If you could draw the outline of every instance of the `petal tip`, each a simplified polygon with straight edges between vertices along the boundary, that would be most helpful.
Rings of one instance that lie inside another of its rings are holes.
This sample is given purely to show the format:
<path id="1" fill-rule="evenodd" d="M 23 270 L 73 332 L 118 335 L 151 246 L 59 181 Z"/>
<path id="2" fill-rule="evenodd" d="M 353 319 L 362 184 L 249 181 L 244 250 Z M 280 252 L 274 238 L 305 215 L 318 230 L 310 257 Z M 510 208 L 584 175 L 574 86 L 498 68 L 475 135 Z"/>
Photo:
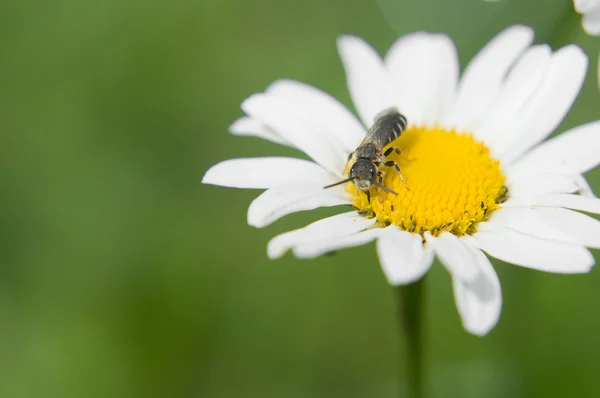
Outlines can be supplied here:
<path id="1" fill-rule="evenodd" d="M 278 79 L 273 82 L 267 87 L 265 91 L 271 93 L 272 93 L 282 90 L 280 89 L 285 89 L 291 86 L 296 86 L 301 84 L 301 83 L 295 80 L 287 78 L 280 78 L 282 79 Z"/>
<path id="2" fill-rule="evenodd" d="M 535 33 L 534 29 L 529 25 L 525 24 L 515 24 L 505 29 L 505 32 L 513 32 L 516 34 L 521 34 L 525 36 L 529 37 L 533 40 Z"/>
<path id="3" fill-rule="evenodd" d="M 209 168 L 204 174 L 201 180 L 201 184 L 219 185 L 218 182 L 220 171 L 219 163 L 217 163 Z"/>
<path id="4" fill-rule="evenodd" d="M 237 135 L 241 135 L 247 132 L 249 123 L 252 119 L 248 116 L 244 116 L 237 119 L 232 123 L 230 125 L 228 129 L 228 131 L 232 134 Z"/>
<path id="5" fill-rule="evenodd" d="M 255 93 L 243 100 L 240 106 L 241 108 L 245 113 L 250 115 L 255 108 L 256 110 L 257 102 L 259 106 L 263 100 L 265 95 L 262 93 Z"/>
<path id="6" fill-rule="evenodd" d="M 346 54 L 347 52 L 352 50 L 351 47 L 362 46 L 370 47 L 370 45 L 366 43 L 363 39 L 357 36 L 349 34 L 344 34 L 337 37 L 337 43 L 338 51 L 342 54 Z"/>
<path id="7" fill-rule="evenodd" d="M 562 62 L 566 62 L 570 64 L 569 68 L 572 72 L 574 74 L 580 78 L 582 85 L 588 68 L 589 59 L 587 55 L 582 48 L 575 44 L 569 44 L 560 48 L 555 52 L 554 57 L 561 57 Z"/>
<path id="8" fill-rule="evenodd" d="M 269 224 L 265 223 L 253 210 L 251 205 L 249 209 L 248 208 L 247 221 L 248 225 L 257 228 L 261 228 Z"/>
<path id="9" fill-rule="evenodd" d="M 588 257 L 587 261 L 586 266 L 582 267 L 581 273 L 589 273 L 595 265 L 595 259 L 590 250 L 586 248 L 587 253 Z"/>
<path id="10" fill-rule="evenodd" d="M 285 253 L 287 249 L 276 246 L 273 246 L 269 243 L 267 247 L 267 255 L 269 259 L 274 260 L 281 258 Z"/>
<path id="11" fill-rule="evenodd" d="M 348 34 L 342 34 L 337 37 L 337 44 L 339 45 L 343 45 L 348 42 L 354 40 L 360 40 L 356 35 Z"/>
<path id="12" fill-rule="evenodd" d="M 535 37 L 535 31 L 531 26 L 523 24 L 516 24 L 511 26 L 510 26 L 499 33 L 493 40 L 497 39 L 506 40 L 517 43 L 520 43 L 526 47 L 530 46 L 533 42 Z"/>
<path id="13" fill-rule="evenodd" d="M 568 52 L 574 54 L 570 56 L 577 56 L 581 58 L 585 58 L 587 61 L 587 56 L 583 50 L 579 45 L 571 43 L 564 46 L 560 48 L 557 52 Z"/>
<path id="14" fill-rule="evenodd" d="M 272 260 L 278 259 L 282 257 L 290 248 L 285 245 L 280 244 L 280 235 L 273 238 L 268 242 L 267 247 L 267 256 Z"/>
<path id="15" fill-rule="evenodd" d="M 583 31 L 584 29 L 585 33 L 591 36 L 596 36 L 600 35 L 600 24 L 597 17 L 593 19 L 589 16 L 584 16 L 582 23 Z"/>
<path id="16" fill-rule="evenodd" d="M 497 321 L 492 324 L 488 325 L 487 325 L 483 327 L 479 325 L 463 325 L 463 326 L 467 332 L 471 333 L 471 334 L 479 337 L 483 337 L 489 333 L 497 323 Z"/>

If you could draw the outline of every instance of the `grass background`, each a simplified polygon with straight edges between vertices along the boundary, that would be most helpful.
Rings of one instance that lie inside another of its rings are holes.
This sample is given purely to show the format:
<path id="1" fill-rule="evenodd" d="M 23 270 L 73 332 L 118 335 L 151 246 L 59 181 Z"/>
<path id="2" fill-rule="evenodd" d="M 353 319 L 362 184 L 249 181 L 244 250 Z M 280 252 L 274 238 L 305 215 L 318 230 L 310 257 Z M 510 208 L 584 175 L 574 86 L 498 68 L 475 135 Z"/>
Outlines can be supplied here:
<path id="1" fill-rule="evenodd" d="M 586 86 L 559 131 L 599 118 L 600 103 L 596 73 L 599 39 L 584 35 L 570 0 L 413 0 L 197 1 L 107 0 L 102 2 L 9 0 L 0 4 L 0 397 L 396 397 L 403 387 L 403 346 L 399 343 L 393 294 L 379 268 L 373 245 L 347 250 L 312 261 L 300 261 L 289 255 L 275 262 L 266 258 L 266 244 L 272 236 L 332 213 L 331 209 L 289 216 L 262 230 L 245 224 L 247 205 L 259 192 L 199 185 L 200 177 L 209 166 L 225 158 L 267 155 L 298 155 L 294 150 L 252 138 L 232 137 L 227 126 L 242 114 L 238 103 L 278 78 L 292 78 L 315 84 L 351 106 L 334 40 L 342 33 L 359 34 L 383 53 L 400 34 L 422 29 L 449 33 L 458 45 L 463 66 L 491 37 L 511 23 L 534 25 L 538 41 L 561 45 L 576 41 L 592 58 Z M 600 274 L 566 276 L 541 273 L 495 262 L 503 286 L 504 306 L 499 325 L 485 338 L 472 337 L 461 328 L 446 271 L 437 264 L 427 276 L 426 352 L 428 397 L 529 397 L 600 396 L 597 370 L 600 366 Z M 587 176 L 597 191 L 600 186 L 600 173 L 592 170 Z"/>

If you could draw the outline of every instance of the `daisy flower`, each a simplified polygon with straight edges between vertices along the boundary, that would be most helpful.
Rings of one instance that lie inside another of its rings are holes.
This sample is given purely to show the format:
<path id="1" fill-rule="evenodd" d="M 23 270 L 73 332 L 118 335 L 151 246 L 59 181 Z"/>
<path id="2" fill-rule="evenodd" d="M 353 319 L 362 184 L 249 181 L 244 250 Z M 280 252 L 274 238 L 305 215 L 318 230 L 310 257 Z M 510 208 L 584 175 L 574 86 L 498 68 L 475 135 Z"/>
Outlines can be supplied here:
<path id="1" fill-rule="evenodd" d="M 262 93 L 252 95 L 240 105 L 246 115 L 231 124 L 232 134 L 255 136 L 304 151 L 313 161 L 283 157 L 232 159 L 217 164 L 206 172 L 202 183 L 231 187 L 267 189 L 249 205 L 248 224 L 262 228 L 290 213 L 327 206 L 350 205 L 356 208 L 280 235 L 268 242 L 267 255 L 274 260 L 290 250 L 299 258 L 312 258 L 332 251 L 376 241 L 376 252 L 390 285 L 410 284 L 425 275 L 436 255 L 451 275 L 456 304 L 465 329 L 474 334 L 484 335 L 498 322 L 503 298 L 498 277 L 487 256 L 528 268 L 557 273 L 588 273 L 595 262 L 587 247 L 600 247 L 600 222 L 575 210 L 600 214 L 600 204 L 582 174 L 600 163 L 600 121 L 574 128 L 549 141 L 542 142 L 557 128 L 578 95 L 586 74 L 587 58 L 580 48 L 571 44 L 553 53 L 548 45 L 532 45 L 534 33 L 530 27 L 517 25 L 504 30 L 486 45 L 459 76 L 458 52 L 447 35 L 422 32 L 405 35 L 394 43 L 383 60 L 372 47 L 356 36 L 343 36 L 337 41 L 350 93 L 360 120 L 334 98 L 314 87 L 292 80 L 277 80 Z M 388 156 L 399 163 L 406 187 L 395 170 L 386 170 L 382 183 L 396 194 L 371 186 L 371 201 L 351 183 L 323 189 L 347 177 L 349 166 L 348 157 L 364 138 L 377 113 L 394 106 L 409 120 L 405 132 L 391 144 L 401 149 L 402 153 Z"/>
<path id="2" fill-rule="evenodd" d="M 583 14 L 582 25 L 585 31 L 590 35 L 600 35 L 600 0 L 573 0 L 574 5 L 575 9 L 578 13 Z"/>

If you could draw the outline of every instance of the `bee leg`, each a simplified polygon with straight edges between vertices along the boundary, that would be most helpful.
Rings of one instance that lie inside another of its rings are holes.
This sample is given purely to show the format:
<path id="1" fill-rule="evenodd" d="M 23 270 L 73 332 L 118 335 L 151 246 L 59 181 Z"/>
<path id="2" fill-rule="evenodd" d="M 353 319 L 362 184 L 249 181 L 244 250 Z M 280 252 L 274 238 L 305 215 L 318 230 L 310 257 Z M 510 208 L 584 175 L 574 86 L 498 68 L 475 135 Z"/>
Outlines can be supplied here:
<path id="1" fill-rule="evenodd" d="M 405 181 L 402 175 L 401 170 L 399 166 L 395 161 L 391 160 L 384 163 L 384 165 L 388 167 L 394 167 L 399 176 L 401 181 L 407 190 L 410 190 Z"/>
<path id="2" fill-rule="evenodd" d="M 377 173 L 378 181 L 379 183 L 383 184 L 383 173 L 382 171 L 378 171 Z"/>
<path id="3" fill-rule="evenodd" d="M 390 155 L 393 151 L 394 152 L 399 155 L 401 154 L 401 150 L 397 147 L 393 146 L 391 146 L 384 152 L 384 156 L 386 157 Z"/>
<path id="4" fill-rule="evenodd" d="M 384 158 L 385 158 L 391 154 L 393 152 L 394 152 L 399 155 L 406 160 L 412 160 L 405 155 L 401 152 L 400 148 L 393 146 L 391 147 L 389 147 L 384 153 Z"/>
<path id="5" fill-rule="evenodd" d="M 401 174 L 401 170 L 398 164 L 393 160 L 391 160 L 384 163 L 384 165 L 388 167 L 394 167 L 396 171 L 400 176 Z"/>
<path id="6" fill-rule="evenodd" d="M 358 213 L 359 215 L 370 219 L 375 217 L 375 212 L 372 210 L 359 210 Z M 370 198 L 371 200 L 370 190 L 368 191 L 364 191 L 367 197 L 367 199 L 370 206 Z"/>
<path id="7" fill-rule="evenodd" d="M 358 215 L 364 217 L 368 218 L 370 219 L 375 217 L 377 215 L 371 210 L 360 210 L 359 212 L 358 210 Z"/>

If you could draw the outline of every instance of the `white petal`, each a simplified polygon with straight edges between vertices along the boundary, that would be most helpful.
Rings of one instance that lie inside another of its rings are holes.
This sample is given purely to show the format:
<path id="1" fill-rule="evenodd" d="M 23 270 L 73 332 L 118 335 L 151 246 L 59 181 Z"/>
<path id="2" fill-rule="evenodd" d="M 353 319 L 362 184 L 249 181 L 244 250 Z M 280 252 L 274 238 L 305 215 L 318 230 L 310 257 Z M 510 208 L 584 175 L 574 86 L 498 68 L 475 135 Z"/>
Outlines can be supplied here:
<path id="1" fill-rule="evenodd" d="M 251 158 L 231 159 L 216 164 L 207 171 L 202 179 L 202 183 L 229 187 L 266 189 L 292 182 L 315 182 L 324 186 L 335 182 L 336 178 L 314 162 L 295 158 L 277 157 L 262 157 L 260 158 Z"/>
<path id="2" fill-rule="evenodd" d="M 577 192 L 579 195 L 592 197 L 596 197 L 596 196 L 591 187 L 585 178 L 581 175 L 572 175 L 573 178 L 579 188 L 578 192 Z"/>
<path id="3" fill-rule="evenodd" d="M 467 245 L 454 235 L 448 232 L 444 232 L 438 237 L 433 237 L 429 232 L 425 232 L 425 239 L 431 246 L 437 256 L 450 272 L 453 275 L 455 275 L 464 281 L 471 281 L 477 276 L 478 270 L 477 263 L 468 250 Z"/>
<path id="4" fill-rule="evenodd" d="M 600 221 L 581 213 L 563 208 L 539 207 L 537 208 L 517 208 L 501 209 L 493 213 L 489 224 L 499 225 L 510 228 L 522 233 L 548 240 L 554 240 L 565 243 L 572 243 L 594 248 L 600 248 Z"/>
<path id="5" fill-rule="evenodd" d="M 550 240 L 559 242 L 577 244 L 577 240 L 571 237 L 560 229 L 561 227 L 554 224 L 545 216 L 544 209 L 549 210 L 553 210 L 557 208 L 503 208 L 493 213 L 487 224 L 483 224 L 483 230 L 489 227 L 493 228 L 498 226 L 512 229 L 521 233 L 545 240 Z"/>
<path id="6" fill-rule="evenodd" d="M 268 256 L 272 259 L 280 257 L 288 250 L 298 245 L 338 238 L 355 234 L 373 225 L 377 219 L 368 219 L 359 215 L 356 211 L 340 214 L 327 218 L 319 220 L 303 228 L 281 234 L 273 238 L 269 243 L 267 247 Z"/>
<path id="7" fill-rule="evenodd" d="M 584 29 L 589 35 L 593 35 L 595 36 L 600 35 L 600 9 L 595 10 L 595 11 L 585 14 L 583 18 L 582 24 Z"/>
<path id="8" fill-rule="evenodd" d="M 466 330 L 477 335 L 484 335 L 498 322 L 502 301 L 499 280 L 489 261 L 481 251 L 474 248 L 468 243 L 447 232 L 442 233 L 437 239 L 427 232 L 426 239 L 431 245 L 436 254 L 452 275 L 454 290 L 457 306 Z"/>
<path id="9" fill-rule="evenodd" d="M 508 74 L 499 94 L 489 112 L 473 132 L 476 138 L 484 142 L 493 150 L 495 144 L 505 138 L 507 127 L 511 125 L 519 113 L 528 103 L 545 78 L 551 62 L 551 48 L 547 45 L 537 45 L 530 48 L 519 58 L 514 67 Z"/>
<path id="10" fill-rule="evenodd" d="M 512 178 L 508 178 L 509 183 L 507 185 L 511 197 L 524 196 L 551 193 L 573 193 L 579 191 L 580 187 L 578 184 L 579 180 L 579 175 L 575 175 L 552 173 L 543 173 L 533 174 L 529 173 L 527 174 L 520 174 Z"/>
<path id="11" fill-rule="evenodd" d="M 377 242 L 377 251 L 382 268 L 388 280 L 391 285 L 402 285 L 414 282 L 421 278 L 429 269 L 433 261 L 433 252 L 429 247 L 424 246 L 422 237 L 419 235 L 400 230 L 394 225 L 383 230 Z"/>
<path id="12" fill-rule="evenodd" d="M 593 213 L 600 214 L 600 199 L 594 197 L 569 194 L 543 194 L 539 195 L 512 197 L 502 204 L 502 207 L 506 208 L 523 207 L 538 206 L 547 207 L 561 207 Z"/>
<path id="13" fill-rule="evenodd" d="M 233 122 L 229 129 L 232 134 L 240 136 L 253 136 L 284 145 L 292 146 L 291 144 L 277 133 L 268 127 L 256 120 L 248 116 L 244 116 Z"/>
<path id="14" fill-rule="evenodd" d="M 335 187 L 325 190 L 321 184 L 313 183 L 291 183 L 272 188 L 266 191 L 254 200 L 251 204 L 248 210 L 248 224 L 259 228 L 270 224 L 283 216 L 296 212 L 306 210 L 311 210 L 320 207 L 327 207 L 350 203 L 349 197 L 345 191 L 339 187 Z"/>
<path id="15" fill-rule="evenodd" d="M 338 40 L 338 48 L 346 73 L 347 81 L 351 96 L 357 111 L 364 124 L 369 127 L 373 124 L 375 116 L 385 109 L 396 105 L 391 78 L 378 53 L 368 44 L 358 37 L 352 36 L 341 36 Z"/>
<path id="16" fill-rule="evenodd" d="M 523 157 L 510 166 L 509 171 L 516 174 L 526 171 L 558 171 L 580 173 L 585 173 L 600 164 L 600 121 L 595 121 L 571 129 L 541 144 Z"/>
<path id="17" fill-rule="evenodd" d="M 339 143 L 330 141 L 322 134 L 322 130 L 309 123 L 299 115 L 298 110 L 288 101 L 283 101 L 275 96 L 266 94 L 253 94 L 242 103 L 242 109 L 249 115 L 263 123 L 279 133 L 282 137 L 304 152 L 329 171 L 339 176 L 343 172 L 349 152 L 344 149 Z"/>
<path id="18" fill-rule="evenodd" d="M 268 87 L 267 91 L 282 101 L 287 101 L 297 108 L 298 113 L 308 125 L 314 126 L 324 136 L 331 140 L 336 140 L 349 152 L 353 152 L 364 138 L 366 130 L 356 117 L 342 104 L 330 95 L 310 85 L 292 80 L 279 80 Z"/>
<path id="19" fill-rule="evenodd" d="M 369 230 L 344 237 L 336 237 L 332 239 L 325 239 L 320 241 L 301 244 L 295 247 L 293 251 L 296 256 L 300 258 L 313 258 L 337 250 L 366 244 L 376 239 L 381 232 L 381 229 L 371 229 Z"/>
<path id="20" fill-rule="evenodd" d="M 577 12 L 582 14 L 591 12 L 596 10 L 600 10 L 600 0 L 574 0 L 574 7 Z"/>
<path id="21" fill-rule="evenodd" d="M 454 99 L 459 73 L 458 57 L 456 49 L 451 39 L 447 35 L 418 32 L 403 36 L 395 42 L 386 55 L 385 60 L 387 66 L 395 83 L 397 100 L 401 112 L 406 115 L 410 123 L 419 124 L 427 123 L 432 125 L 440 120 L 443 115 L 447 113 Z"/>
<path id="22" fill-rule="evenodd" d="M 478 249 L 472 247 L 468 244 L 465 244 L 467 252 L 469 252 L 477 267 L 478 272 L 474 280 L 466 281 L 462 279 L 457 275 L 453 275 L 453 286 L 455 299 L 459 313 L 461 317 L 464 328 L 471 333 L 480 336 L 487 334 L 497 323 L 500 316 L 502 304 L 502 294 L 499 279 L 493 267 L 487 257 Z"/>
<path id="23" fill-rule="evenodd" d="M 508 192 L 512 198 L 518 198 L 524 196 L 528 196 L 555 193 L 572 193 L 584 196 L 596 197 L 591 187 L 584 177 L 580 174 L 569 172 L 546 172 L 542 171 L 534 172 L 522 172 L 520 167 L 516 172 L 510 169 L 506 172 Z"/>
<path id="24" fill-rule="evenodd" d="M 581 273 L 588 272 L 594 264 L 594 258 L 586 248 L 579 246 L 540 239 L 504 227 L 491 225 L 486 223 L 479 223 L 478 232 L 467 238 L 469 243 L 485 251 L 491 256 L 503 261 L 530 268 L 553 273 Z"/>
<path id="25" fill-rule="evenodd" d="M 600 248 L 600 221 L 581 213 L 567 209 L 557 208 L 543 208 L 536 210 L 541 210 L 545 214 L 552 224 L 561 229 L 564 233 L 568 235 L 579 244 L 587 247 L 596 248 Z"/>
<path id="26" fill-rule="evenodd" d="M 550 135 L 563 119 L 569 110 L 581 88 L 584 80 L 587 68 L 587 57 L 581 49 L 573 44 L 562 48 L 553 54 L 548 74 L 544 82 L 535 95 L 529 102 L 527 106 L 507 131 L 506 137 L 494 147 L 494 153 L 505 163 L 510 163 L 517 159 L 527 151 Z"/>
<path id="27" fill-rule="evenodd" d="M 529 26 L 515 25 L 504 30 L 482 49 L 466 68 L 459 86 L 455 105 L 448 118 L 444 121 L 446 125 L 454 126 L 461 130 L 468 130 L 473 131 L 482 118 L 488 111 L 500 92 L 504 78 L 512 65 L 519 56 L 533 42 L 534 32 Z"/>

